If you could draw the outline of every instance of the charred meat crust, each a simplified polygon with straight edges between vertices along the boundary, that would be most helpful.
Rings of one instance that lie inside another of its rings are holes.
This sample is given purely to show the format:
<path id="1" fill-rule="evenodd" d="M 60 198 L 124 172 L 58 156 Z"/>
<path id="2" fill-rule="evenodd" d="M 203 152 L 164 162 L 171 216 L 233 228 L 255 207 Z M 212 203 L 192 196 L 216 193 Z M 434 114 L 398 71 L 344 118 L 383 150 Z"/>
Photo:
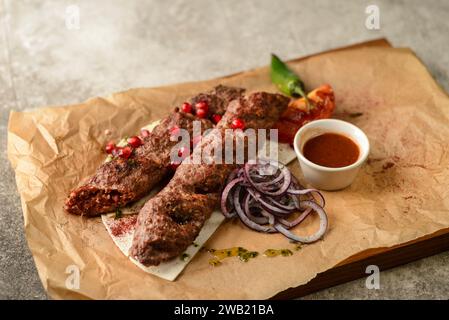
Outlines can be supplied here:
<path id="1" fill-rule="evenodd" d="M 182 129 L 187 129 L 192 136 L 193 120 L 201 120 L 191 114 L 183 113 L 176 109 L 156 127 L 144 141 L 143 145 L 136 149 L 132 157 L 128 159 L 117 158 L 103 164 L 96 170 L 95 174 L 80 186 L 71 191 L 65 202 L 64 209 L 69 213 L 91 217 L 113 211 L 145 196 L 164 178 L 170 173 L 170 150 L 179 142 L 170 140 L 170 130 L 176 126 Z M 202 93 L 189 100 L 192 104 L 202 100 L 207 102 L 212 113 L 222 114 L 230 101 L 237 98 L 243 93 L 245 89 L 222 86 L 218 86 L 208 93 Z M 203 130 L 213 128 L 213 123 L 206 119 L 201 119 Z"/>
<path id="2" fill-rule="evenodd" d="M 102 164 L 97 170 L 94 176 L 88 179 L 87 183 L 73 190 L 66 201 L 64 208 L 67 213 L 90 216 L 95 216 L 103 212 L 111 212 L 121 207 L 146 195 L 151 189 L 154 182 L 162 179 L 166 172 L 166 169 L 151 161 L 143 157 L 134 157 L 132 161 L 120 159 Z"/>
<path id="3" fill-rule="evenodd" d="M 165 189 L 156 199 L 145 204 L 145 212 L 163 212 L 166 214 L 159 214 L 139 215 L 137 220 L 139 225 L 149 227 L 140 229 L 139 236 L 140 241 L 135 242 L 133 250 L 140 253 L 136 257 L 147 265 L 156 265 L 163 261 L 168 260 L 177 255 L 176 253 L 187 244 L 192 243 L 202 227 L 205 218 L 208 218 L 213 209 L 213 201 L 210 201 L 210 195 L 193 194 L 186 192 L 178 192 L 174 198 L 173 191 L 169 189 Z M 155 229 L 151 226 L 157 226 Z"/>
<path id="4" fill-rule="evenodd" d="M 157 265 L 180 255 L 195 239 L 206 221 L 210 216 L 213 210 L 219 206 L 221 192 L 228 176 L 237 166 L 236 164 L 220 164 L 216 163 L 206 164 L 193 164 L 191 160 L 198 152 L 225 137 L 225 129 L 228 129 L 233 118 L 237 117 L 243 120 L 248 128 L 256 129 L 265 128 L 271 128 L 288 105 L 289 99 L 281 95 L 258 92 L 247 97 L 238 99 L 230 103 L 224 116 L 215 129 L 203 139 L 199 145 L 195 148 L 191 157 L 184 160 L 167 186 L 155 197 L 149 200 L 141 210 L 138 217 L 132 246 L 129 254 L 145 265 Z M 234 132 L 234 139 L 238 133 Z"/>
<path id="5" fill-rule="evenodd" d="M 222 85 L 217 85 L 212 91 L 205 93 L 201 93 L 194 97 L 190 101 L 193 106 L 200 101 L 204 101 L 208 103 L 209 109 L 211 114 L 217 114 L 221 115 L 224 114 L 229 103 L 231 101 L 238 98 L 244 94 L 245 89 L 241 88 L 229 87 Z"/>

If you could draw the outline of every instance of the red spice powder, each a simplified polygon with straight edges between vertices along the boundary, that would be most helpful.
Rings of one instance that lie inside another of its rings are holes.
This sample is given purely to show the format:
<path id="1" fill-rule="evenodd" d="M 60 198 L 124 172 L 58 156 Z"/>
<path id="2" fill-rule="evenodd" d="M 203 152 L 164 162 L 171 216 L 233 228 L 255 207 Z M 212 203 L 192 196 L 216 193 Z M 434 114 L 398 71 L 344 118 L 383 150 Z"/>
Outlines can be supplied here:
<path id="1" fill-rule="evenodd" d="M 134 228 L 137 221 L 137 216 L 138 215 L 135 214 L 131 215 L 126 215 L 122 217 L 115 220 L 112 220 L 109 225 L 112 235 L 116 237 L 119 237 L 132 231 Z"/>
<path id="2" fill-rule="evenodd" d="M 395 164 L 392 162 L 385 162 L 387 163 L 383 164 L 382 168 L 385 170 L 392 168 Z"/>

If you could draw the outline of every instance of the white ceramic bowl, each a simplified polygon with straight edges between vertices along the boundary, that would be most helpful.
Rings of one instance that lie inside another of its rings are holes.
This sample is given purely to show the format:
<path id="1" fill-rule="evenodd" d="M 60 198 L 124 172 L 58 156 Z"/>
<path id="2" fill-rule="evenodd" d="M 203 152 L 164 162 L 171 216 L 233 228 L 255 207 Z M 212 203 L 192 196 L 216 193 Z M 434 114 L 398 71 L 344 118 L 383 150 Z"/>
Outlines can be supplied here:
<path id="1" fill-rule="evenodd" d="M 306 181 L 318 189 L 327 190 L 337 190 L 342 189 L 350 185 L 354 180 L 360 168 L 367 158 L 370 147 L 368 138 L 362 130 L 350 123 L 341 120 L 333 119 L 325 119 L 313 121 L 305 125 L 296 133 L 294 141 L 294 148 L 298 158 L 302 172 Z M 305 143 L 310 139 L 325 133 L 334 133 L 341 134 L 353 140 L 359 146 L 359 156 L 356 162 L 348 166 L 337 168 L 326 167 L 316 164 L 305 158 L 302 151 Z"/>

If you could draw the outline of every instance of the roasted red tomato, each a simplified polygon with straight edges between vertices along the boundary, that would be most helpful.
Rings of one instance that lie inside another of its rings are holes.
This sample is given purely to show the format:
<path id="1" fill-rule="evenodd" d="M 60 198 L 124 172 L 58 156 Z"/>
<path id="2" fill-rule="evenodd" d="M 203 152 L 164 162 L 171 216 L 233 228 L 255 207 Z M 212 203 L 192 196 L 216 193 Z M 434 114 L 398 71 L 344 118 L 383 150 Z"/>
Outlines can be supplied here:
<path id="1" fill-rule="evenodd" d="M 333 90 L 331 86 L 326 84 L 319 87 L 310 92 L 307 96 L 309 100 L 309 108 L 307 105 L 304 98 L 297 99 L 291 101 L 287 109 L 283 114 L 280 119 L 275 125 L 274 128 L 278 129 L 278 137 L 280 142 L 293 144 L 294 137 L 297 131 L 301 127 L 308 122 L 319 119 L 330 118 L 335 107 L 335 98 Z"/>

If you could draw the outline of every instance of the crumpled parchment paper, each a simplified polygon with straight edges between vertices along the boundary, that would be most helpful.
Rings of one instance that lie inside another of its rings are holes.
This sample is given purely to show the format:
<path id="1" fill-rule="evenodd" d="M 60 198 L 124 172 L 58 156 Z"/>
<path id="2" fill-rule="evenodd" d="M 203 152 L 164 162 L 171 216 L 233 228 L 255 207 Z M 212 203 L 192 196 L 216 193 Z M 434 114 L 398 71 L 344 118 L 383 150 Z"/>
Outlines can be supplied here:
<path id="1" fill-rule="evenodd" d="M 277 91 L 270 81 L 267 67 L 219 79 L 154 88 L 133 89 L 104 98 L 94 98 L 77 105 L 38 109 L 30 112 L 11 112 L 8 131 L 8 155 L 14 169 L 23 209 L 26 237 L 44 286 L 52 298 L 121 299 L 184 299 L 195 298 L 218 299 L 251 299 L 268 298 L 285 289 L 307 283 L 319 273 L 329 269 L 351 256 L 372 248 L 390 247 L 425 236 L 449 226 L 449 99 L 411 50 L 369 45 L 364 45 L 316 55 L 292 62 L 291 67 L 300 74 L 310 90 L 323 83 L 332 84 L 336 95 L 336 117 L 353 123 L 365 131 L 371 142 L 371 155 L 350 188 L 336 192 L 324 192 L 330 223 L 329 231 L 323 240 L 298 250 L 282 236 L 261 234 L 247 229 L 237 220 L 225 222 L 205 245 L 209 248 L 219 249 L 238 246 L 261 252 L 269 248 L 291 248 L 293 256 L 270 258 L 261 256 L 245 263 L 235 259 L 226 259 L 218 268 L 208 265 L 210 254 L 204 251 L 197 255 L 174 283 L 145 273 L 129 261 L 112 242 L 100 219 L 87 219 L 65 214 L 61 208 L 66 195 L 80 180 L 91 174 L 105 157 L 101 150 L 106 141 L 134 133 L 141 127 L 166 115 L 174 104 L 219 83 L 246 87 L 250 91 L 256 90 Z M 67 287 L 67 280 L 74 265 L 80 272 L 80 289 Z M 319 220 L 314 217 L 308 219 L 297 232 L 312 232 Z M 303 180 L 296 160 L 290 167 L 299 179 Z M 106 128 L 113 133 L 109 136 L 105 135 Z"/>

